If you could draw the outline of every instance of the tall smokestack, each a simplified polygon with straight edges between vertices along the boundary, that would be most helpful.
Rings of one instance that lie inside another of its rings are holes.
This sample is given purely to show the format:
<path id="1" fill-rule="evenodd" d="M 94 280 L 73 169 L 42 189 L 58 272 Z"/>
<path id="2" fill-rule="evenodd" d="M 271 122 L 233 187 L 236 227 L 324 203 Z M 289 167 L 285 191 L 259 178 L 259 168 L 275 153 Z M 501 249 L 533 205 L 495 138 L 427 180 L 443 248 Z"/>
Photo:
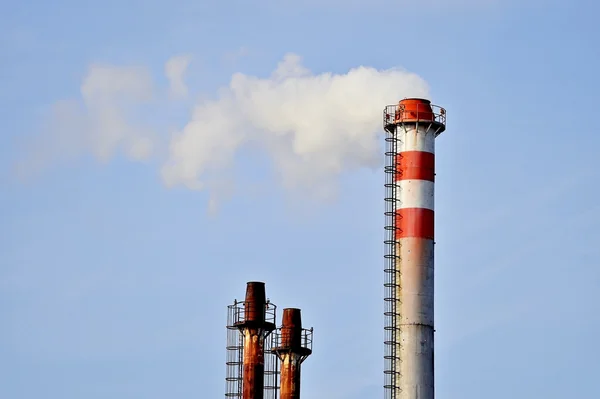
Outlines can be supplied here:
<path id="1" fill-rule="evenodd" d="M 242 399 L 264 399 L 264 345 L 265 339 L 275 328 L 275 306 L 267 302 L 264 282 L 248 282 L 244 304 L 236 303 L 229 307 L 230 311 L 228 326 L 228 330 L 238 330 L 241 337 L 231 332 L 228 336 L 228 350 L 231 354 L 228 359 L 228 375 L 226 379 L 228 383 L 226 397 L 242 397 Z M 243 354 L 243 360 L 240 359 L 240 354 Z M 237 344 L 241 339 L 241 345 Z"/>
<path id="2" fill-rule="evenodd" d="M 280 381 L 280 399 L 300 399 L 301 364 L 312 352 L 312 329 L 308 330 L 302 328 L 301 315 L 301 310 L 293 308 L 286 308 L 283 313 L 282 325 L 277 335 L 277 342 L 273 350 L 279 358 L 281 364 L 280 368 L 281 372 Z"/>
<path id="3" fill-rule="evenodd" d="M 238 327 L 242 333 L 244 338 L 243 375 L 243 399 L 263 399 L 264 389 L 264 354 L 263 350 L 265 325 L 265 312 L 266 296 L 264 283 L 256 282 L 248 282 L 247 287 L 244 305 L 245 319 Z"/>
<path id="4" fill-rule="evenodd" d="M 387 399 L 434 399 L 434 179 L 435 175 L 434 160 L 435 138 L 445 130 L 446 114 L 444 109 L 431 105 L 429 100 L 412 98 L 400 101 L 398 105 L 389 106 L 384 109 L 384 128 L 389 134 L 386 138 L 386 203 L 385 330 L 385 390 Z"/>

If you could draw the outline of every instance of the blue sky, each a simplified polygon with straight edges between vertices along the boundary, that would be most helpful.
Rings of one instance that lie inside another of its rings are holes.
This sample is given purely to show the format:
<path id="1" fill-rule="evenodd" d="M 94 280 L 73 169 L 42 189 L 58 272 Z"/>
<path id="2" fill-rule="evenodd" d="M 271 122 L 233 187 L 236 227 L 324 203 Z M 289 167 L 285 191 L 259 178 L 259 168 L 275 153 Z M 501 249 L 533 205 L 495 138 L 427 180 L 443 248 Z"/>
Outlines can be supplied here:
<path id="1" fill-rule="evenodd" d="M 269 297 L 280 307 L 302 307 L 304 324 L 315 328 L 315 351 L 302 368 L 304 398 L 362 399 L 381 397 L 383 380 L 383 176 L 375 146 L 382 104 L 370 101 L 424 91 L 448 111 L 448 130 L 437 139 L 436 216 L 436 391 L 445 399 L 600 397 L 600 390 L 592 377 L 600 365 L 598 300 L 600 246 L 598 192 L 596 101 L 599 84 L 597 5 L 592 1 L 432 0 L 420 6 L 388 1 L 248 2 L 156 1 L 4 2 L 0 14 L 0 183 L 0 397 L 9 399 L 50 398 L 218 398 L 224 391 L 226 305 L 243 296 L 246 280 L 265 280 Z M 271 86 L 278 63 L 287 58 L 289 67 L 307 67 L 296 89 L 305 96 L 295 103 L 283 86 Z M 189 154 L 174 154 L 172 143 L 186 129 L 206 141 L 188 142 Z M 186 85 L 170 94 L 165 62 L 180 62 L 170 71 Z M 170 176 L 163 170 L 174 159 L 196 167 Z M 207 166 L 209 171 L 202 185 L 182 172 Z M 329 73 L 341 76 L 339 88 L 320 91 Z M 277 129 L 292 129 L 298 142 L 275 138 Z M 363 65 L 368 76 L 348 72 Z M 251 100 L 232 95 L 234 85 Z M 292 158 L 312 149 L 308 158 Z M 397 66 L 407 71 L 384 72 Z"/>

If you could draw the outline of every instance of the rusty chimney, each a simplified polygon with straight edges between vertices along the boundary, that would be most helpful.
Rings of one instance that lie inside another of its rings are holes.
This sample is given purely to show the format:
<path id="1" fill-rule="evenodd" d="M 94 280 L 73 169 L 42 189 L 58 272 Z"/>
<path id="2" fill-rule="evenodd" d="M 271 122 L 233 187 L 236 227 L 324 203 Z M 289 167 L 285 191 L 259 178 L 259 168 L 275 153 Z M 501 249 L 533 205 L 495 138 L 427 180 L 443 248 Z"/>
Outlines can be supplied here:
<path id="1" fill-rule="evenodd" d="M 231 352 L 228 358 L 228 388 L 227 397 L 240 397 L 244 399 L 264 399 L 264 347 L 265 339 L 275 328 L 275 307 L 266 300 L 265 286 L 264 282 L 248 282 L 245 299 L 243 303 L 236 302 L 230 306 L 228 329 L 233 331 L 228 338 L 228 351 Z"/>
<path id="2" fill-rule="evenodd" d="M 275 336 L 277 341 L 273 351 L 278 357 L 281 363 L 280 368 L 281 372 L 280 383 L 280 399 L 300 399 L 300 386 L 301 364 L 312 352 L 312 338 L 313 330 L 303 329 L 301 319 L 301 310 L 294 308 L 288 308 L 283 310 L 283 316 L 282 325 Z"/>

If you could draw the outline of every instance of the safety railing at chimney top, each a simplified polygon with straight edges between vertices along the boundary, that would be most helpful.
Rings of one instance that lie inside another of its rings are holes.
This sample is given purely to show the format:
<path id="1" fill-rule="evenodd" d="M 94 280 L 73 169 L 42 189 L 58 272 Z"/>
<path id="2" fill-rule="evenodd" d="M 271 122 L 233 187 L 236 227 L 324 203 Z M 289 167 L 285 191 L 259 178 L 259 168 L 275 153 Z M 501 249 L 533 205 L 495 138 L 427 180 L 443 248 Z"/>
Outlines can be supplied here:
<path id="1" fill-rule="evenodd" d="M 231 305 L 229 305 L 229 311 L 231 315 L 231 319 L 234 325 L 242 323 L 245 321 L 245 301 L 236 301 Z M 268 323 L 275 324 L 276 320 L 276 305 L 267 300 L 265 307 L 265 322 Z"/>
<path id="2" fill-rule="evenodd" d="M 436 105 L 424 104 L 417 104 L 417 110 L 408 109 L 403 105 L 397 104 L 395 105 L 389 105 L 384 108 L 383 115 L 383 125 L 386 131 L 388 126 L 397 124 L 403 121 L 429 123 L 446 124 L 446 110 L 443 108 Z"/>
<path id="3" fill-rule="evenodd" d="M 313 328 L 307 329 L 303 328 L 301 331 L 300 342 L 301 347 L 308 350 L 312 351 L 313 337 Z M 277 330 L 273 332 L 272 340 L 272 348 L 282 348 L 282 330 Z"/>

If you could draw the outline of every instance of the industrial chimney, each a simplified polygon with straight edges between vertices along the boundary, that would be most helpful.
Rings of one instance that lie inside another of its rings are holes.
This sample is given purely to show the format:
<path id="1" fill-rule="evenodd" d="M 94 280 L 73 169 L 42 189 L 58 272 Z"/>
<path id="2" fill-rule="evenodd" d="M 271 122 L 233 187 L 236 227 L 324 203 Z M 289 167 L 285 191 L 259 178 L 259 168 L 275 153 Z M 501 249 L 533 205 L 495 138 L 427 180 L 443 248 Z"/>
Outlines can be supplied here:
<path id="1" fill-rule="evenodd" d="M 306 358 L 312 353 L 312 341 L 313 329 L 303 329 L 301 319 L 301 310 L 293 308 L 286 308 L 283 313 L 282 326 L 277 331 L 274 336 L 275 340 L 272 351 L 277 354 L 280 361 L 280 399 L 300 399 L 300 389 L 301 365 Z"/>
<path id="2" fill-rule="evenodd" d="M 426 99 L 409 98 L 384 108 L 384 128 L 386 132 L 386 200 L 385 309 L 385 399 L 434 399 L 434 179 L 435 175 L 434 160 L 435 138 L 445 130 L 446 114 L 444 109 L 433 105 Z"/>
<path id="3" fill-rule="evenodd" d="M 243 399 L 264 399 L 265 377 L 265 354 L 264 349 L 265 339 L 275 328 L 275 315 L 276 307 L 266 299 L 265 284 L 261 282 L 248 282 L 244 302 L 236 302 L 229 306 L 227 350 L 228 351 L 226 379 L 227 383 L 226 397 L 235 397 Z"/>

